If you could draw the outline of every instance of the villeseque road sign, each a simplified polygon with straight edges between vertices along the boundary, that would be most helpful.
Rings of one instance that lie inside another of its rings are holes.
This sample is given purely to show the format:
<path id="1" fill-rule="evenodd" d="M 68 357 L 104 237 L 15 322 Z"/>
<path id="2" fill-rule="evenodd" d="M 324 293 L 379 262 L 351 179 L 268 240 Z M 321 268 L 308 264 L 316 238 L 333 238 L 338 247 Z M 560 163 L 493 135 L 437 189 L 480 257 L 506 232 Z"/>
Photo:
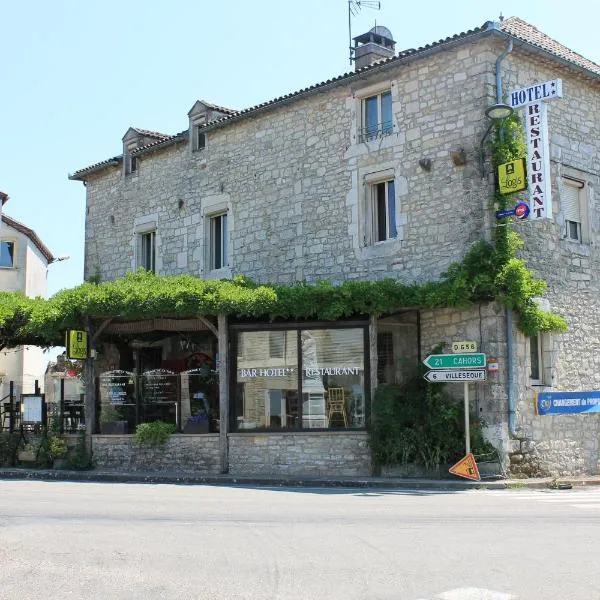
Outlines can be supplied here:
<path id="1" fill-rule="evenodd" d="M 484 368 L 486 365 L 486 355 L 482 353 L 466 353 L 464 354 L 438 354 L 427 356 L 423 362 L 427 367 L 433 369 L 469 369 Z"/>
<path id="2" fill-rule="evenodd" d="M 472 370 L 437 370 L 429 371 L 423 376 L 426 380 L 433 383 L 438 382 L 452 382 L 475 381 L 486 381 L 486 371 L 482 369 L 474 369 Z"/>

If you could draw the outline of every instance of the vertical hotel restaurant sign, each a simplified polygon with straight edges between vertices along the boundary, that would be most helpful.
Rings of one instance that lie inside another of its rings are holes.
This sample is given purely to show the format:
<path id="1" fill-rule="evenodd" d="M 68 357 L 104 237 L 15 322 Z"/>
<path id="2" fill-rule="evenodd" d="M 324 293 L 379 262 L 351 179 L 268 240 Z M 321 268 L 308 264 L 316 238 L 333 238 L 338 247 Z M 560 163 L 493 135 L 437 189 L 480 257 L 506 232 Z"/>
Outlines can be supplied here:
<path id="1" fill-rule="evenodd" d="M 68 330 L 66 336 L 66 354 L 68 359 L 86 359 L 88 356 L 88 335 L 86 331 L 78 330 Z"/>
<path id="2" fill-rule="evenodd" d="M 514 109 L 523 108 L 525 112 L 526 136 L 528 153 L 527 160 L 527 168 L 529 188 L 530 219 L 552 218 L 552 208 L 550 178 L 550 156 L 548 138 L 547 107 L 546 102 L 553 99 L 562 97 L 562 80 L 556 79 L 509 92 L 509 104 Z"/>

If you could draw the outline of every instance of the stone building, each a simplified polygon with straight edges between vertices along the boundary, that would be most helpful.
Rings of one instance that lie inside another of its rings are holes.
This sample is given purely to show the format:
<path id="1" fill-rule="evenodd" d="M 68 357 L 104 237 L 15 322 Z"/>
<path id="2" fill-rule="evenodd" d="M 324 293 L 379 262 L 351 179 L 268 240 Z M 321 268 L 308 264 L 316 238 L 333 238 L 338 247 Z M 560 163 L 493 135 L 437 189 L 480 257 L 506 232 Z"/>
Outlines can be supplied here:
<path id="1" fill-rule="evenodd" d="M 511 223 L 524 239 L 523 257 L 549 288 L 541 302 L 568 320 L 568 333 L 527 338 L 520 333 L 510 312 L 492 301 L 466 310 L 402 310 L 378 319 L 363 317 L 332 323 L 231 323 L 228 330 L 232 345 L 226 429 L 221 418 L 219 434 L 227 440 L 228 462 L 217 466 L 214 437 L 206 436 L 204 471 L 227 470 L 235 474 L 369 474 L 370 464 L 365 426 L 374 387 L 380 382 L 397 382 L 407 375 L 399 364 L 425 357 L 435 344 L 473 339 L 498 368 L 487 372 L 487 381 L 469 385 L 472 406 L 487 424 L 486 434 L 518 474 L 566 474 L 599 473 L 600 413 L 540 415 L 537 392 L 600 390 L 600 344 L 598 280 L 599 207 L 597 158 L 600 135 L 600 68 L 516 17 L 478 27 L 420 48 L 397 52 L 390 31 L 381 26 L 355 39 L 356 71 L 237 112 L 199 100 L 190 108 L 188 130 L 170 136 L 130 127 L 123 138 L 123 154 L 77 171 L 70 178 L 86 182 L 85 276 L 111 280 L 142 267 L 162 275 L 188 273 L 201 278 L 229 278 L 240 273 L 259 282 L 280 282 L 396 278 L 408 283 L 435 281 L 478 240 L 490 240 L 498 221 L 491 201 L 495 185 L 486 144 L 493 112 L 485 110 L 505 100 L 533 124 L 532 151 L 529 178 L 543 162 L 544 182 L 530 180 L 531 216 Z M 112 323 L 105 333 L 129 331 L 133 337 L 127 348 L 107 341 L 96 372 L 122 370 L 123 376 L 161 368 L 176 374 L 195 370 L 189 360 L 195 352 L 203 363 L 216 363 L 215 324 L 188 324 L 187 332 L 164 320 L 161 338 L 144 341 L 138 324 Z M 204 402 L 208 394 L 187 384 L 176 417 L 193 413 L 193 400 Z M 114 439 L 96 436 L 97 456 L 114 458 Z M 331 412 L 329 389 L 342 390 L 343 410 Z M 184 452 L 195 452 L 186 439 Z M 593 407 L 594 393 L 584 401 Z"/>

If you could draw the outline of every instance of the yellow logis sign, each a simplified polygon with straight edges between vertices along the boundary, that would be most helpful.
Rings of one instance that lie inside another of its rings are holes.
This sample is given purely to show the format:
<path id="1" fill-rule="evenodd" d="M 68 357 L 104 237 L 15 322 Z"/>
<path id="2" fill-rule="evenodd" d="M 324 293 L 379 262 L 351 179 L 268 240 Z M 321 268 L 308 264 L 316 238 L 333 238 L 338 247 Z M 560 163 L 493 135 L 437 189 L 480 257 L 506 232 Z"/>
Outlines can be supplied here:
<path id="1" fill-rule="evenodd" d="M 527 183 L 525 173 L 525 159 L 521 158 L 502 164 L 498 166 L 498 175 L 499 189 L 501 194 L 513 193 L 527 189 Z"/>
<path id="2" fill-rule="evenodd" d="M 68 359 L 86 359 L 88 356 L 88 335 L 86 331 L 76 330 L 68 330 L 66 336 L 66 353 Z"/>

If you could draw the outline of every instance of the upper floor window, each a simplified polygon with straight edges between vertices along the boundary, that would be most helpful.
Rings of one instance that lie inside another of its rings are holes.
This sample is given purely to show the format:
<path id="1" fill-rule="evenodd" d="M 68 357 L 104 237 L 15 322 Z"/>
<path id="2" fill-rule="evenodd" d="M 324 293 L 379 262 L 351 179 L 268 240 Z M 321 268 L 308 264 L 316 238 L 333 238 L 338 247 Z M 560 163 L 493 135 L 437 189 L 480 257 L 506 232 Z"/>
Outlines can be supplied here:
<path id="1" fill-rule="evenodd" d="M 583 230 L 586 217 L 585 187 L 583 182 L 567 177 L 563 177 L 562 181 L 561 198 L 561 207 L 563 212 L 565 223 L 564 238 L 582 243 L 584 240 Z"/>
<path id="2" fill-rule="evenodd" d="M 142 233 L 139 237 L 139 266 L 147 271 L 154 273 L 155 271 L 156 245 L 156 234 L 155 230 L 150 232 Z"/>
<path id="3" fill-rule="evenodd" d="M 226 213 L 210 216 L 209 225 L 210 259 L 210 270 L 216 270 L 228 266 L 228 238 L 227 217 Z"/>
<path id="4" fill-rule="evenodd" d="M 529 337 L 530 361 L 530 378 L 535 385 L 541 383 L 543 370 L 543 360 L 541 339 L 538 335 Z"/>
<path id="5" fill-rule="evenodd" d="M 206 146 L 206 134 L 201 130 L 204 125 L 199 125 L 195 127 L 195 131 L 194 150 L 203 150 Z"/>
<path id="6" fill-rule="evenodd" d="M 14 266 L 15 243 L 12 241 L 1 240 L 0 243 L 0 267 L 5 268 L 13 268 Z"/>
<path id="7" fill-rule="evenodd" d="M 368 205 L 371 215 L 370 233 L 371 243 L 383 241 L 397 237 L 396 214 L 395 181 L 392 179 L 385 181 L 369 184 L 368 189 Z"/>
<path id="8" fill-rule="evenodd" d="M 365 141 L 391 134 L 393 130 L 392 109 L 392 102 L 391 91 L 387 90 L 378 94 L 364 98 L 362 101 L 362 125 L 360 141 Z"/>
<path id="9" fill-rule="evenodd" d="M 125 175 L 129 175 L 137 171 L 138 165 L 137 157 L 127 154 L 125 157 Z"/>

